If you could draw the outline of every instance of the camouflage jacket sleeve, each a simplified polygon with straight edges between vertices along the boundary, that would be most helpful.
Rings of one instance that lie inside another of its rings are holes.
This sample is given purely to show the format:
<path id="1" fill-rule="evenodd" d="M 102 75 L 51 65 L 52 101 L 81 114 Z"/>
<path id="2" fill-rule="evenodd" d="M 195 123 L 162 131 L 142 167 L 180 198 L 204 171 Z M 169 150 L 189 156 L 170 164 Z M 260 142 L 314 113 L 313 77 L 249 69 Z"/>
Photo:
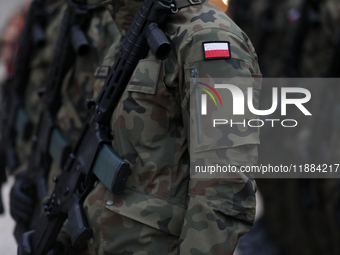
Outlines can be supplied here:
<path id="1" fill-rule="evenodd" d="M 259 130 L 217 128 L 208 132 L 203 128 L 203 134 L 194 131 L 209 124 L 209 120 L 196 120 L 192 102 L 196 102 L 200 99 L 195 92 L 197 90 L 194 80 L 203 79 L 213 87 L 215 78 L 219 78 L 228 83 L 236 77 L 242 77 L 246 86 L 253 86 L 253 79 L 260 76 L 260 72 L 255 52 L 247 36 L 225 15 L 210 4 L 203 4 L 201 9 L 197 7 L 191 7 L 176 18 L 192 21 L 179 26 L 172 37 L 172 41 L 176 42 L 178 63 L 176 72 L 179 78 L 180 94 L 183 120 L 189 147 L 191 168 L 193 164 L 212 166 L 218 164 L 222 166 L 232 165 L 238 168 L 243 165 L 257 164 L 257 151 L 256 146 L 259 142 Z M 192 169 L 188 187 L 187 208 L 179 241 L 179 254 L 231 254 L 235 248 L 239 237 L 248 232 L 253 222 L 255 214 L 255 181 L 240 173 L 236 178 L 214 175 L 192 176 Z M 205 42 L 230 42 L 231 59 L 222 59 L 204 60 L 204 50 L 201 45 Z M 226 119 L 234 118 L 226 111 Z M 222 99 L 224 95 L 220 95 Z"/>
<path id="2" fill-rule="evenodd" d="M 86 55 L 81 57 L 77 57 L 74 64 L 65 77 L 62 86 L 62 93 L 63 101 L 57 117 L 58 124 L 67 141 L 73 146 L 76 142 L 81 130 L 88 116 L 89 112 L 84 106 L 84 101 L 89 98 L 92 98 L 94 86 L 97 80 L 94 74 L 97 67 L 103 60 L 110 46 L 114 40 L 119 40 L 120 36 L 119 32 L 109 13 L 105 10 L 100 9 L 94 12 L 86 32 L 86 34 L 90 47 Z M 91 0 L 90 4 L 101 5 L 101 0 Z"/>
<path id="3" fill-rule="evenodd" d="M 117 154 L 130 164 L 131 170 L 124 192 L 118 196 L 106 189 L 101 205 L 106 209 L 171 235 L 180 239 L 172 247 L 179 247 L 179 254 L 230 254 L 236 246 L 238 238 L 250 229 L 255 216 L 255 182 L 243 174 L 234 179 L 211 178 L 201 179 L 190 178 L 190 162 L 196 157 L 208 164 L 234 165 L 238 167 L 244 164 L 256 164 L 257 154 L 256 146 L 259 142 L 259 131 L 246 129 L 218 130 L 216 134 L 221 137 L 214 142 L 220 142 L 221 146 L 217 147 L 210 144 L 189 157 L 189 147 L 192 153 L 198 141 L 189 137 L 192 123 L 190 112 L 190 99 L 196 100 L 192 95 L 194 87 L 190 85 L 190 79 L 195 73 L 198 78 L 210 79 L 212 84 L 215 77 L 226 80 L 236 77 L 246 78 L 248 83 L 239 87 L 243 89 L 253 85 L 252 79 L 260 75 L 253 47 L 245 34 L 218 8 L 208 3 L 184 8 L 170 18 L 164 31 L 169 36 L 172 49 L 168 58 L 163 61 L 157 60 L 151 51 L 146 59 L 140 60 L 112 116 L 111 123 L 113 134 L 113 148 Z M 203 57 L 202 43 L 208 41 L 229 41 L 232 58 L 206 61 Z M 95 191 L 88 196 L 86 204 L 89 213 L 88 217 L 94 225 L 98 226 L 95 205 L 89 201 L 98 201 Z M 109 199 L 115 203 L 106 204 Z"/>
<path id="4" fill-rule="evenodd" d="M 46 83 L 47 75 L 50 71 L 53 59 L 53 51 L 59 28 L 59 24 L 66 6 L 63 0 L 56 0 L 58 1 L 53 1 L 48 5 L 52 13 L 46 18 L 45 29 L 46 43 L 43 48 L 35 49 L 30 64 L 30 73 L 28 82 L 25 88 L 24 101 L 24 107 L 32 122 L 33 126 L 37 125 L 39 119 L 39 115 L 42 105 L 42 101 L 37 94 L 37 90 L 44 87 Z M 31 151 L 31 141 L 26 141 L 17 137 L 16 148 L 20 162 L 23 164 L 27 161 L 27 158 Z"/>

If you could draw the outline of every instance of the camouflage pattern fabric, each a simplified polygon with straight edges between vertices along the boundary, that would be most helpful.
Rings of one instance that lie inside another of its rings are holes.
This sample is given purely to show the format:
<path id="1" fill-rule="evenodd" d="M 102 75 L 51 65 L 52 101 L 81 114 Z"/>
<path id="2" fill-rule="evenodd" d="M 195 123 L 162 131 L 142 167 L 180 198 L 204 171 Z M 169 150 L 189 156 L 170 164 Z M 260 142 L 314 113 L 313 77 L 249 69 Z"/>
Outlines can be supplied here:
<path id="1" fill-rule="evenodd" d="M 77 57 L 76 62 L 65 78 L 62 89 L 63 104 L 58 114 L 57 121 L 58 125 L 62 131 L 67 141 L 74 145 L 79 135 L 85 121 L 89 113 L 84 104 L 85 100 L 93 98 L 93 88 L 95 81 L 94 74 L 97 66 L 101 64 L 106 53 L 114 40 L 119 40 L 120 36 L 119 32 L 109 13 L 104 9 L 95 12 L 92 18 L 87 32 L 86 32 L 90 47 L 89 52 L 83 57 Z M 87 3 L 95 5 L 101 5 L 102 1 L 100 0 L 92 0 Z"/>
<path id="2" fill-rule="evenodd" d="M 103 66 L 106 70 L 110 70 L 109 68 L 111 67 L 118 53 L 119 48 L 120 44 L 121 37 L 120 36 L 116 36 L 114 39 L 114 41 L 107 52 L 106 56 L 104 58 L 101 66 L 97 67 L 96 72 L 99 70 L 102 70 Z M 95 80 L 93 88 L 93 97 L 95 100 L 98 96 L 103 85 L 104 85 L 106 78 L 107 72 L 106 75 L 100 76 L 102 77 L 97 77 Z"/>
<path id="3" fill-rule="evenodd" d="M 106 79 L 95 79 L 94 74 L 97 66 L 103 59 L 105 53 L 111 45 L 113 41 L 120 41 L 120 34 L 115 24 L 107 11 L 102 10 L 94 14 L 87 32 L 87 37 L 91 46 L 88 54 L 83 57 L 77 57 L 76 62 L 65 78 L 62 90 L 63 103 L 58 113 L 57 120 L 58 127 L 60 128 L 66 139 L 72 146 L 74 146 L 80 134 L 81 129 L 87 117 L 88 111 L 84 104 L 85 100 L 93 98 L 93 90 L 98 86 L 102 86 Z M 56 164 L 52 164 L 48 177 L 49 191 L 53 191 L 54 183 L 53 178 L 61 173 L 60 167 Z M 92 4 L 98 4 L 102 1 L 92 1 Z"/>
<path id="4" fill-rule="evenodd" d="M 44 25 L 45 38 L 46 40 L 45 45 L 41 48 L 32 49 L 32 58 L 30 62 L 29 78 L 25 87 L 24 100 L 24 107 L 33 124 L 33 128 L 36 128 L 39 118 L 43 100 L 37 96 L 37 89 L 46 87 L 46 80 L 52 65 L 54 54 L 54 48 L 58 33 L 60 24 L 66 5 L 66 1 L 63 0 L 46 1 L 46 7 L 49 11 L 49 15 L 46 16 L 46 22 Z M 34 200 L 35 202 L 34 190 L 32 190 L 33 184 L 28 181 L 24 185 L 29 185 L 30 189 L 27 188 L 23 193 L 30 194 L 26 196 L 28 202 L 32 207 L 25 205 L 26 209 L 21 208 L 16 210 L 15 204 L 22 204 L 22 201 L 18 200 L 18 198 L 11 195 L 11 213 L 17 222 L 17 226 L 14 232 L 17 242 L 21 242 L 21 233 L 26 229 L 33 227 L 34 223 L 29 221 L 30 218 L 34 218 L 33 214 L 38 211 L 38 207 L 34 208 Z M 13 186 L 12 191 L 16 185 L 22 181 L 23 175 L 20 174 L 28 169 L 27 168 L 28 158 L 31 152 L 32 145 L 31 140 L 25 141 L 17 137 L 15 149 L 18 156 L 20 165 L 17 169 L 15 169 L 14 175 L 20 179 Z M 27 219 L 17 218 L 13 215 L 12 210 L 14 210 L 14 214 L 24 213 L 31 210 L 31 214 L 27 214 Z M 24 224 L 28 224 L 22 229 L 18 229 Z M 36 208 L 37 210 L 33 213 Z M 33 130 L 34 135 L 35 130 Z"/>
<path id="5" fill-rule="evenodd" d="M 140 61 L 112 116 L 112 128 L 114 135 L 113 149 L 131 166 L 132 173 L 129 177 L 126 188 L 121 195 L 115 195 L 100 182 L 84 201 L 85 211 L 94 234 L 88 243 L 90 254 L 232 254 L 239 238 L 250 230 L 255 216 L 255 182 L 242 174 L 239 179 L 214 178 L 204 179 L 190 179 L 190 143 L 198 143 L 190 140 L 190 99 L 192 91 L 190 80 L 193 71 L 197 72 L 199 78 L 260 77 L 260 72 L 255 51 L 248 37 L 217 7 L 209 3 L 186 7 L 171 17 L 164 32 L 170 39 L 172 50 L 167 60 L 160 61 L 150 52 L 147 58 Z M 237 166 L 244 164 L 255 164 L 257 156 L 256 146 L 259 142 L 258 132 L 245 137 L 240 130 L 233 134 L 241 138 L 221 149 L 215 148 L 202 152 L 214 156 L 226 165 L 230 162 Z M 229 41 L 231 45 L 232 59 L 203 61 L 202 42 L 211 41 Z M 213 156 L 206 164 L 215 163 Z"/>
<path id="6" fill-rule="evenodd" d="M 103 60 L 104 54 L 109 48 L 114 40 L 120 41 L 120 35 L 110 15 L 104 8 L 98 8 L 91 20 L 88 29 L 85 33 L 90 45 L 90 49 L 86 56 L 81 57 L 77 57 L 76 61 L 72 68 L 65 77 L 62 88 L 62 106 L 58 114 L 57 123 L 61 129 L 67 141 L 73 145 L 78 137 L 82 125 L 86 118 L 88 110 L 85 107 L 84 103 L 86 98 L 92 98 L 93 94 L 94 74 L 96 68 Z M 63 0 L 55 3 L 50 7 L 58 7 L 51 16 L 51 24 L 46 28 L 47 40 L 47 46 L 38 52 L 31 64 L 32 71 L 31 76 L 31 80 L 26 92 L 25 99 L 25 106 L 35 125 L 38 121 L 42 99 L 37 96 L 37 88 L 43 88 L 53 60 L 54 44 L 58 35 L 60 22 L 63 16 L 63 13 L 67 6 L 67 1 Z M 50 193 L 54 188 L 53 177 L 60 174 L 61 170 L 58 165 L 53 162 L 48 177 L 48 189 Z M 102 0 L 89 0 L 88 4 L 94 5 L 100 7 Z M 26 149 L 23 153 L 24 158 L 29 154 L 31 145 L 27 144 Z M 23 148 L 23 145 L 19 143 L 17 148 Z"/>
<path id="7" fill-rule="evenodd" d="M 108 0 L 104 2 L 103 3 L 109 12 L 114 20 L 119 30 L 122 34 L 124 36 L 129 28 L 130 25 L 140 5 L 143 1 L 141 0 L 130 0 L 114 1 Z"/>
<path id="8" fill-rule="evenodd" d="M 100 64 L 104 57 L 106 52 L 109 48 L 114 40 L 120 41 L 120 35 L 115 24 L 107 11 L 103 8 L 95 12 L 91 20 L 87 31 L 86 32 L 87 38 L 90 45 L 88 53 L 83 57 L 78 56 L 73 66 L 64 79 L 62 87 L 62 105 L 57 116 L 57 124 L 67 141 L 73 146 L 74 146 L 80 134 L 81 129 L 88 115 L 88 111 L 84 103 L 87 98 L 91 99 L 93 95 L 93 87 L 96 80 L 94 74 L 97 66 Z M 56 164 L 52 164 L 48 177 L 49 189 L 50 193 L 54 188 L 53 177 L 59 175 L 61 171 L 60 167 Z M 101 0 L 92 0 L 87 3 L 92 5 L 101 6 Z"/>
<path id="9" fill-rule="evenodd" d="M 65 0 L 57 0 L 55 1 L 50 1 L 48 6 L 51 11 L 51 15 L 48 16 L 45 32 L 46 38 L 46 45 L 41 49 L 37 49 L 31 62 L 30 67 L 30 77 L 26 88 L 24 102 L 24 106 L 34 126 L 36 126 L 39 118 L 40 109 L 43 101 L 38 97 L 37 90 L 40 88 L 44 88 L 46 83 L 46 79 L 52 64 L 54 52 L 54 44 L 57 38 L 59 29 L 59 25 L 65 9 Z M 30 140 L 27 142 L 17 139 L 16 148 L 20 162 L 24 163 L 31 151 L 31 144 Z"/>
<path id="10" fill-rule="evenodd" d="M 64 79 L 62 90 L 62 105 L 58 113 L 57 120 L 58 127 L 60 128 L 66 139 L 72 146 L 74 146 L 80 134 L 83 124 L 86 120 L 89 112 L 84 103 L 86 99 L 91 99 L 97 87 L 102 87 L 106 79 L 96 77 L 97 73 L 96 69 L 99 64 L 109 60 L 103 60 L 104 58 L 112 61 L 110 57 L 106 57 L 105 53 L 111 50 L 116 53 L 115 46 L 120 40 L 120 34 L 116 26 L 109 13 L 104 9 L 95 12 L 92 18 L 88 29 L 86 33 L 90 48 L 89 52 L 83 57 L 78 56 L 75 63 Z M 67 254 L 85 254 L 87 249 L 80 250 L 71 248 L 71 241 L 68 233 L 67 224 L 65 224 L 58 239 L 64 244 Z M 52 164 L 48 179 L 49 187 L 49 192 L 54 189 L 53 177 L 59 175 L 61 171 L 60 167 L 56 164 Z M 89 0 L 88 4 L 100 6 L 103 0 Z"/>
<path id="11" fill-rule="evenodd" d="M 95 79 L 93 75 L 98 64 L 102 62 L 105 53 L 111 45 L 114 39 L 119 41 L 120 35 L 110 15 L 103 7 L 94 13 L 86 33 L 90 46 L 90 50 L 86 56 L 78 57 L 72 68 L 65 77 L 62 88 L 62 105 L 57 117 L 57 124 L 61 129 L 67 141 L 73 145 L 78 137 L 82 125 L 86 118 L 88 110 L 85 107 L 84 103 L 86 98 L 92 98 L 93 94 L 93 85 Z M 31 80 L 28 86 L 25 96 L 25 107 L 34 123 L 37 124 L 39 117 L 40 109 L 43 99 L 40 99 L 37 94 L 37 89 L 45 86 L 50 68 L 53 61 L 54 44 L 58 35 L 60 23 L 67 5 L 67 1 L 63 0 L 58 2 L 59 12 L 55 10 L 52 16 L 53 20 L 46 30 L 47 38 L 47 46 L 38 52 L 31 64 L 32 71 L 31 74 Z M 60 167 L 53 161 L 47 180 L 49 194 L 54 188 L 53 177 L 59 175 L 61 171 Z M 24 160 L 29 154 L 31 147 L 31 143 L 24 144 L 22 141 L 18 141 L 18 148 L 25 149 L 22 153 Z M 89 0 L 89 4 L 100 6 L 102 1 Z"/>
<path id="12" fill-rule="evenodd" d="M 62 90 L 62 105 L 58 113 L 57 119 L 57 123 L 67 141 L 74 147 L 84 123 L 87 118 L 89 112 L 84 103 L 86 99 L 91 99 L 93 96 L 93 91 L 94 87 L 98 81 L 94 76 L 95 71 L 97 66 L 102 62 L 106 52 L 107 52 L 113 41 L 120 41 L 120 34 L 109 13 L 104 8 L 95 12 L 92 18 L 86 33 L 90 48 L 89 52 L 84 56 L 80 57 L 78 56 L 75 63 L 64 79 Z M 54 186 L 53 181 L 53 177 L 58 175 L 62 172 L 60 168 L 57 164 L 53 164 L 49 174 L 48 181 L 51 186 L 49 186 L 49 191 L 52 191 Z M 100 6 L 102 2 L 101 0 L 92 0 L 87 2 L 90 4 Z M 99 83 L 104 82 L 103 78 Z"/>

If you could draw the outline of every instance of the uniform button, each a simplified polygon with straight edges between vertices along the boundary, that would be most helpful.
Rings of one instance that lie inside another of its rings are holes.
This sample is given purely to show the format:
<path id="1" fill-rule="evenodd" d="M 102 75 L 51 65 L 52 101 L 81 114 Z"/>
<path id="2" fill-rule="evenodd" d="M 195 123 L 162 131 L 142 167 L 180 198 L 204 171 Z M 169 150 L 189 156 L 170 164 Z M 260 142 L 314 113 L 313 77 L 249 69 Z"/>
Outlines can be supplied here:
<path id="1" fill-rule="evenodd" d="M 90 238 L 89 243 L 92 244 L 94 243 L 94 239 L 92 238 Z"/>
<path id="2" fill-rule="evenodd" d="M 95 181 L 94 185 L 94 189 L 97 185 L 98 183 L 98 181 Z"/>
<path id="3" fill-rule="evenodd" d="M 110 206 L 114 204 L 114 201 L 110 200 L 109 200 L 105 203 L 109 206 Z"/>

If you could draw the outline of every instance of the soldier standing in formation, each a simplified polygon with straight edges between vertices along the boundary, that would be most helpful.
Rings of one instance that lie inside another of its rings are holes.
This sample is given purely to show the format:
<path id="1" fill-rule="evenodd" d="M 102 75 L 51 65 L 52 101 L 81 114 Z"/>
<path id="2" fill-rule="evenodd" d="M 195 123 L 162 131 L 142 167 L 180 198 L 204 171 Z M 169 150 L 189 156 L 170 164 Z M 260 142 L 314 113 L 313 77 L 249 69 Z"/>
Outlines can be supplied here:
<path id="1" fill-rule="evenodd" d="M 97 9 L 92 16 L 86 29 L 87 39 L 90 46 L 88 52 L 83 56 L 78 56 L 75 62 L 63 80 L 62 91 L 63 102 L 57 117 L 57 123 L 67 141 L 73 146 L 87 116 L 88 111 L 84 106 L 85 99 L 92 97 L 92 87 L 95 80 L 94 74 L 96 67 L 102 60 L 106 52 L 111 45 L 113 41 L 119 42 L 120 36 L 118 31 L 110 15 L 101 4 L 101 1 L 94 1 L 89 1 L 89 5 L 93 6 Z M 25 107 L 34 125 L 38 124 L 40 112 L 44 98 L 38 95 L 37 90 L 45 87 L 50 69 L 52 65 L 55 45 L 63 16 L 68 2 L 64 0 L 57 0 L 55 1 L 49 1 L 46 6 L 49 12 L 48 21 L 45 25 L 46 43 L 43 48 L 36 50 L 30 65 L 30 79 L 25 91 Z M 27 142 L 17 139 L 17 152 L 20 157 L 20 166 L 16 172 L 16 181 L 11 192 L 11 214 L 17 223 L 16 237 L 19 242 L 23 230 L 28 230 L 34 227 L 35 221 L 33 208 L 37 202 L 35 185 L 26 173 L 27 163 L 32 146 L 31 142 Z M 53 177 L 59 175 L 61 171 L 60 167 L 57 162 L 53 162 L 47 180 L 49 196 L 54 187 Z"/>
<path id="2" fill-rule="evenodd" d="M 255 50 L 249 39 L 230 18 L 214 5 L 203 1 L 197 2 L 178 0 L 173 3 L 178 12 L 170 16 L 164 31 L 170 41 L 171 49 L 170 55 L 163 61 L 157 60 L 151 50 L 146 58 L 140 61 L 112 116 L 113 150 L 130 165 L 132 173 L 129 177 L 125 190 L 121 195 L 115 195 L 100 182 L 95 187 L 85 200 L 84 207 L 89 224 L 93 231 L 93 236 L 88 242 L 88 254 L 137 254 L 141 252 L 148 254 L 232 254 L 239 238 L 250 230 L 255 216 L 255 181 L 242 174 L 238 179 L 219 178 L 215 176 L 204 179 L 190 179 L 190 144 L 199 144 L 199 141 L 190 139 L 190 99 L 193 95 L 190 78 L 221 78 L 228 79 L 236 77 L 255 78 L 261 77 Z M 98 96 L 98 92 L 104 81 L 107 67 L 112 65 L 117 52 L 117 42 L 113 32 L 107 31 L 114 26 L 104 22 L 106 13 L 97 19 L 93 18 L 90 27 L 99 31 L 89 29 L 88 37 L 94 36 L 93 41 L 97 47 L 93 54 L 100 52 L 95 59 L 77 59 L 75 66 L 67 76 L 63 88 L 65 101 L 58 115 L 58 123 L 71 145 L 77 137 L 77 132 L 86 116 L 80 106 L 84 99 Z M 212 147 L 203 153 L 209 156 L 202 159 L 206 165 L 216 164 L 216 158 L 220 158 L 219 164 L 227 165 L 232 164 L 239 168 L 242 164 L 256 164 L 257 156 L 256 144 L 260 143 L 258 132 L 246 136 L 242 131 L 233 130 L 226 134 L 234 136 L 230 143 L 217 147 Z M 137 1 L 105 1 L 106 6 L 114 20 L 122 36 L 124 36 L 141 2 Z M 206 57 L 202 44 L 225 42 L 230 43 L 229 56 L 222 56 L 218 59 Z M 68 229 L 64 229 L 58 237 L 63 244 L 63 253 L 70 253 L 72 249 L 67 235 Z M 18 254 L 31 254 L 30 241 L 31 233 L 26 233 Z M 90 69 L 96 66 L 109 42 L 113 43 L 100 67 Z M 97 78 L 94 82 L 90 74 L 94 72 Z M 74 78 L 77 82 L 70 82 L 67 78 Z M 53 255 L 62 252 L 55 249 Z"/>
<path id="3" fill-rule="evenodd" d="M 140 60 L 112 116 L 113 146 L 115 152 L 130 164 L 132 173 L 128 178 L 127 185 L 122 195 L 115 195 L 100 182 L 84 201 L 87 217 L 94 234 L 88 243 L 90 254 L 136 254 L 140 252 L 147 254 L 232 254 L 240 237 L 250 230 L 255 214 L 255 182 L 243 175 L 239 180 L 222 178 L 190 179 L 189 162 L 189 144 L 198 142 L 190 140 L 189 98 L 193 96 L 189 81 L 197 74 L 199 78 L 259 77 L 261 73 L 258 66 L 256 53 L 248 37 L 218 7 L 206 2 L 193 5 L 185 1 L 174 1 L 179 10 L 176 14 L 171 15 L 164 31 L 169 37 L 172 49 L 168 58 L 162 61 L 157 60 L 151 51 L 146 59 Z M 234 141 L 235 145 L 224 146 L 204 152 L 206 166 L 215 164 L 213 158 L 222 154 L 223 164 L 227 165 L 231 162 L 239 162 L 256 165 L 256 147 L 247 145 L 258 143 L 256 132 L 253 137 L 247 136 Z M 213 41 L 218 42 L 230 41 L 231 58 L 209 60 L 204 58 L 202 43 Z M 124 1 L 125 5 L 111 12 L 120 31 L 124 31 L 127 22 L 122 22 L 118 18 L 133 16 L 139 3 L 134 1 Z M 115 1 L 110 2 L 115 6 Z"/>

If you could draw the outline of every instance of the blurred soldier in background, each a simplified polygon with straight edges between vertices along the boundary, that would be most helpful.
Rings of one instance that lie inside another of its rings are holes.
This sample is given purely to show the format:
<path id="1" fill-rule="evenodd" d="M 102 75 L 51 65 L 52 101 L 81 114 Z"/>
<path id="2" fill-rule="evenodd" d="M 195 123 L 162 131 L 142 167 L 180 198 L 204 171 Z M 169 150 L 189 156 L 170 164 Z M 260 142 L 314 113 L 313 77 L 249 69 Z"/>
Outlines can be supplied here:
<path id="1" fill-rule="evenodd" d="M 77 57 L 71 68 L 64 78 L 61 91 L 62 97 L 62 104 L 57 117 L 57 123 L 67 141 L 73 146 L 84 121 L 87 116 L 87 110 L 84 105 L 85 98 L 92 98 L 92 90 L 95 69 L 102 60 L 105 53 L 114 40 L 119 40 L 120 37 L 117 29 L 109 14 L 101 4 L 101 1 L 89 0 L 88 4 L 92 6 L 95 10 L 93 13 L 86 31 L 86 36 L 89 46 L 85 55 Z M 67 5 L 67 1 L 63 0 L 46 2 L 48 9 L 54 11 L 48 16 L 49 20 L 46 27 L 47 45 L 36 53 L 31 63 L 31 72 L 29 84 L 25 94 L 25 107 L 29 113 L 31 118 L 35 124 L 38 122 L 40 110 L 39 105 L 44 99 L 44 90 L 49 74 L 53 59 L 55 45 L 64 11 Z M 23 172 L 18 178 L 11 191 L 11 213 L 20 228 L 16 236 L 20 238 L 23 232 L 29 230 L 34 226 L 35 222 L 33 218 L 32 211 L 36 203 L 40 204 L 36 196 L 37 188 L 37 184 L 32 182 L 32 177 Z M 47 181 L 49 191 L 53 190 L 53 178 L 60 173 L 60 166 L 54 161 Z M 23 148 L 22 144 L 18 144 L 17 148 Z M 40 88 L 40 95 L 39 97 L 37 91 Z M 29 155 L 30 149 L 28 149 L 26 155 Z M 26 148 L 30 148 L 30 143 Z M 38 211 L 40 210 L 40 206 L 38 206 Z M 25 170 L 26 166 L 22 168 Z"/>
<path id="2" fill-rule="evenodd" d="M 337 36 L 339 32 L 340 2 L 335 0 L 323 1 L 313 0 L 307 1 L 269 1 L 257 0 L 248 2 L 243 13 L 247 13 L 245 22 L 241 26 L 250 36 L 254 41 L 259 57 L 261 70 L 265 77 L 339 77 L 338 61 L 339 41 Z M 264 200 L 264 216 L 256 222 L 254 228 L 245 237 L 240 240 L 240 253 L 244 255 L 259 254 L 339 254 L 340 248 L 338 241 L 340 237 L 339 206 L 339 191 L 338 180 L 330 179 L 257 179 L 257 183 Z M 271 163 L 275 165 L 293 161 L 302 163 L 339 163 L 334 161 L 334 154 L 338 152 L 339 136 L 333 135 L 340 132 L 335 110 L 339 108 L 338 91 L 333 91 L 329 88 L 310 88 L 313 96 L 319 98 L 314 105 L 310 105 L 315 109 L 319 109 L 317 119 L 329 119 L 327 123 L 323 125 L 308 122 L 300 124 L 298 131 L 279 129 L 272 130 L 262 129 L 261 136 L 261 144 L 259 148 L 259 163 Z M 271 97 L 263 88 L 262 95 L 262 102 L 271 101 Z M 243 1 L 231 1 L 230 8 L 236 10 L 235 6 Z M 275 153 L 267 153 L 275 149 Z M 236 17 L 238 12 L 232 12 Z"/>
<path id="3" fill-rule="evenodd" d="M 15 55 L 17 51 L 17 44 L 24 20 L 24 10 L 20 9 L 13 13 L 7 22 L 1 36 L 0 43 L 1 48 L 0 55 L 0 60 L 5 65 L 5 69 L 2 75 L 3 81 L 7 77 L 13 75 L 14 71 L 14 63 Z"/>
<path id="4" fill-rule="evenodd" d="M 17 49 L 17 44 L 20 33 L 24 20 L 24 10 L 18 10 L 10 17 L 1 36 L 0 46 L 1 48 L 0 57 L 1 65 L 2 69 L 0 75 L 0 106 L 3 106 L 2 94 L 4 89 L 3 88 L 10 78 L 14 73 L 14 61 Z M 3 164 L 0 168 L 0 213 L 3 213 L 4 210 L 2 200 L 1 192 L 1 188 L 2 184 L 6 182 L 7 179 L 5 166 L 4 163 L 5 159 L 3 155 L 4 155 L 4 148 L 0 148 L 0 165 Z M 2 123 L 0 121 L 0 140 L 1 138 Z M 0 119 L 2 119 L 2 111 L 0 111 Z"/>
<path id="5" fill-rule="evenodd" d="M 50 69 L 53 57 L 53 51 L 54 45 L 59 28 L 59 24 L 62 16 L 64 0 L 56 0 L 46 3 L 46 15 L 47 17 L 44 32 L 44 44 L 28 50 L 31 50 L 31 60 L 27 70 L 25 70 L 28 74 L 28 80 L 25 86 L 24 100 L 23 105 L 34 127 L 37 125 L 40 109 L 43 101 L 38 96 L 37 90 L 44 87 L 44 83 L 47 75 Z M 28 228 L 31 228 L 28 223 L 29 223 L 33 214 L 34 203 L 31 197 L 33 195 L 30 190 L 35 188 L 29 184 L 29 180 L 26 175 L 25 171 L 27 166 L 27 161 L 32 147 L 31 138 L 24 140 L 17 135 L 15 147 L 19 165 L 13 172 L 17 179 L 11 191 L 11 206 L 10 211 L 17 224 L 14 234 L 17 240 L 20 241 L 22 233 Z M 21 38 L 21 40 L 27 41 L 31 38 Z M 13 75 L 24 75 L 21 73 L 15 73 L 14 71 Z M 21 186 L 25 186 L 24 190 L 21 190 Z"/>

